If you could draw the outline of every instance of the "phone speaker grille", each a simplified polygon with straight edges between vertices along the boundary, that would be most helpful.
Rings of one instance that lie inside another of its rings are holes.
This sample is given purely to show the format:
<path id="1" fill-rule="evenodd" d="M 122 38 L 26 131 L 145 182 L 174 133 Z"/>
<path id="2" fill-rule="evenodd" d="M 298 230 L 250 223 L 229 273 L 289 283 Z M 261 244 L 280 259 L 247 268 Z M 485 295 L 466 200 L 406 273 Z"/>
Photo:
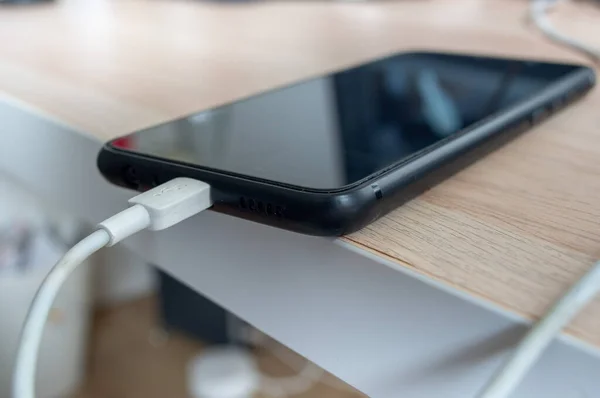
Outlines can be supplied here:
<path id="1" fill-rule="evenodd" d="M 246 211 L 255 213 L 270 217 L 284 218 L 285 213 L 284 208 L 281 206 L 259 200 L 254 198 L 249 198 L 243 196 L 239 198 L 238 206 L 242 211 Z"/>

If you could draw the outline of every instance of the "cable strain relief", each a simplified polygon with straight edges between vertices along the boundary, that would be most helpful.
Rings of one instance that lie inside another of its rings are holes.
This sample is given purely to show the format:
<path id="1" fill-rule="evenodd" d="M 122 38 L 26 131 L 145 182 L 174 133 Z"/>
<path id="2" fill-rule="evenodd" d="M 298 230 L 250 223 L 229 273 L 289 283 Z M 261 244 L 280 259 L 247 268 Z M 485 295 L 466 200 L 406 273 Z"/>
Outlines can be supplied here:
<path id="1" fill-rule="evenodd" d="M 134 205 L 109 218 L 98 224 L 96 228 L 104 230 L 109 234 L 110 240 L 106 246 L 112 246 L 124 239 L 146 228 L 150 225 L 150 216 L 147 210 L 141 205 Z"/>

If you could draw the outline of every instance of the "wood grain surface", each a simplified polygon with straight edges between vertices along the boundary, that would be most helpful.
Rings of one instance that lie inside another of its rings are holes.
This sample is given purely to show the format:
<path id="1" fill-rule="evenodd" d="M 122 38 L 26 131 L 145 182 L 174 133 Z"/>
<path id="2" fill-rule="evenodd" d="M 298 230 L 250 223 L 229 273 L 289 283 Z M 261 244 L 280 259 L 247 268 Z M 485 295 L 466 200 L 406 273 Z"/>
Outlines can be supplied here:
<path id="1" fill-rule="evenodd" d="M 113 0 L 65 0 L 34 7 L 0 7 L 0 92 L 102 141 L 145 127 L 281 85 L 399 51 L 426 49 L 586 62 L 579 56 L 548 42 L 526 21 L 527 1 L 502 0 L 343 2 L 252 2 L 234 5 L 187 1 Z M 369 227 L 344 240 L 532 319 L 537 317 L 600 256 L 600 95 L 596 89 L 585 99 Z M 558 27 L 600 46 L 600 9 L 590 3 L 572 2 L 559 6 L 553 17 Z M 600 301 L 596 301 L 569 327 L 569 332 L 592 344 L 600 345 Z"/>

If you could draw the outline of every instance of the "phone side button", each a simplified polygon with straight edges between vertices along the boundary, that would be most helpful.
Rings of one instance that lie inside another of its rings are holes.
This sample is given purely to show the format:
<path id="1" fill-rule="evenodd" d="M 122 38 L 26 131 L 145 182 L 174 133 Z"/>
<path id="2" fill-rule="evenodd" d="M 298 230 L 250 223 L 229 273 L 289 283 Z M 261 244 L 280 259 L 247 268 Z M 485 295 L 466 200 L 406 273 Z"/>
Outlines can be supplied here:
<path id="1" fill-rule="evenodd" d="M 373 189 L 375 196 L 377 200 L 382 199 L 383 195 L 383 193 L 377 183 L 375 183 L 371 185 L 372 190 Z"/>

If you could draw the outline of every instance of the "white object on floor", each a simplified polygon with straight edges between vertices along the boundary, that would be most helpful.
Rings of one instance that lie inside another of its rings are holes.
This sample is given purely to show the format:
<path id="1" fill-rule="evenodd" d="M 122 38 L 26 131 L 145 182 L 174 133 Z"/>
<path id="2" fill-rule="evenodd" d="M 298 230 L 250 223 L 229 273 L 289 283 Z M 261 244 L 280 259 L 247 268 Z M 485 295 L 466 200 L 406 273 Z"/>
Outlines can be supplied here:
<path id="1" fill-rule="evenodd" d="M 258 391 L 260 384 L 260 373 L 251 354 L 246 350 L 240 347 L 230 346 L 221 346 L 206 349 L 199 355 L 191 360 L 188 366 L 188 388 L 191 395 L 195 398 L 251 398 Z"/>

